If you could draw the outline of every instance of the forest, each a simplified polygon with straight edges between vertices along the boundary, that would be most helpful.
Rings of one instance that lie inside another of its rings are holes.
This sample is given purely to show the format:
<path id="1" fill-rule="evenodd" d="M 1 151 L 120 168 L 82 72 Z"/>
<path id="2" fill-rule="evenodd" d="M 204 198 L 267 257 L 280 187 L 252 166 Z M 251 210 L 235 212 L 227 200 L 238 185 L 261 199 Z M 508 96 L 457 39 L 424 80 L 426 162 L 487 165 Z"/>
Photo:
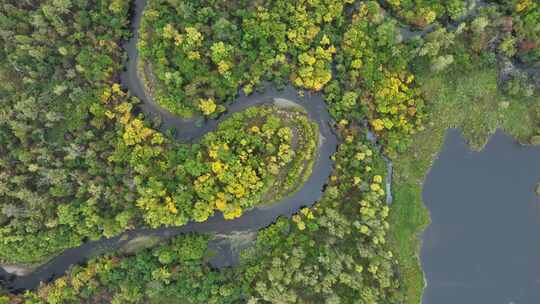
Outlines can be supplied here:
<path id="1" fill-rule="evenodd" d="M 142 228 L 180 227 L 191 222 L 204 222 L 214 215 L 230 220 L 241 218 L 245 211 L 262 206 L 272 206 L 301 188 L 310 175 L 322 141 L 319 127 L 301 107 L 255 106 L 232 114 L 227 111 L 239 95 L 262 91 L 266 82 L 279 89 L 292 84 L 300 96 L 317 93 L 324 98 L 339 145 L 332 159 L 334 168 L 320 199 L 258 231 L 255 241 L 240 253 L 238 265 L 222 268 L 212 266 L 209 259 L 216 254 L 208 247 L 215 235 L 191 233 L 160 241 L 158 245 L 131 253 L 111 252 L 72 267 L 65 275 L 22 293 L 0 288 L 0 303 L 405 303 L 418 304 L 425 284 L 418 260 L 418 236 L 429 220 L 421 200 L 421 184 L 448 127 L 461 127 L 471 146 L 480 148 L 497 128 L 502 128 L 525 144 L 540 144 L 540 4 L 533 0 L 439 1 L 401 0 L 362 1 L 354 0 L 261 0 L 147 1 L 139 31 L 139 75 L 150 98 L 167 111 L 184 119 L 219 120 L 219 126 L 194 143 L 178 141 L 141 110 L 142 102 L 119 82 L 128 56 L 123 46 L 132 35 L 133 0 L 4 0 L 0 6 L 0 265 L 39 266 L 68 248 Z M 386 203 L 387 157 L 394 162 L 391 206 Z"/>
<path id="2" fill-rule="evenodd" d="M 106 51 L 85 51 L 89 46 L 70 52 L 61 47 L 50 50 L 43 45 L 42 55 L 24 44 L 32 42 L 19 34 L 20 40 L 5 46 L 18 50 L 28 49 L 26 57 L 23 51 L 5 54 L 28 69 L 27 75 L 21 75 L 23 83 L 28 82 L 24 90 L 15 87 L 6 89 L 14 93 L 4 97 L 2 140 L 2 220 L 0 254 L 2 260 L 21 263 L 38 263 L 66 248 L 77 246 L 84 240 L 115 236 L 128 229 L 143 226 L 183 225 L 190 221 L 204 221 L 219 210 L 227 220 L 239 217 L 244 209 L 248 209 L 262 202 L 269 203 L 295 191 L 309 175 L 318 142 L 317 124 L 311 122 L 301 110 L 280 109 L 275 107 L 252 108 L 235 114 L 194 145 L 177 143 L 150 126 L 141 115 L 133 114 L 137 101 L 121 89 L 112 71 L 122 67 L 107 65 L 121 58 L 119 43 L 126 33 L 127 7 L 104 3 L 89 15 L 74 16 L 82 25 L 104 31 L 100 33 L 89 32 L 88 41 L 96 40 L 97 48 Z M 76 26 L 70 29 L 62 22 L 57 42 L 53 42 L 29 24 L 26 28 L 13 21 L 13 32 L 35 30 L 31 37 L 46 39 L 43 43 L 57 45 L 67 36 L 74 41 L 83 40 Z M 37 55 L 65 65 L 65 71 L 54 65 L 34 65 L 25 62 Z M 47 17 L 14 7 L 9 12 L 22 20 L 29 20 L 24 14 L 32 14 L 36 20 Z M 59 79 L 46 84 L 31 79 L 54 71 Z M 55 7 L 46 5 L 39 10 L 44 14 Z M 102 57 L 104 68 L 94 66 Z M 99 70 L 111 70 L 98 77 Z M 115 17 L 106 17 L 110 12 L 119 14 Z M 91 54 L 98 54 L 101 58 L 93 58 Z M 31 128 L 28 120 L 37 127 Z M 70 8 L 77 11 L 83 8 Z"/>

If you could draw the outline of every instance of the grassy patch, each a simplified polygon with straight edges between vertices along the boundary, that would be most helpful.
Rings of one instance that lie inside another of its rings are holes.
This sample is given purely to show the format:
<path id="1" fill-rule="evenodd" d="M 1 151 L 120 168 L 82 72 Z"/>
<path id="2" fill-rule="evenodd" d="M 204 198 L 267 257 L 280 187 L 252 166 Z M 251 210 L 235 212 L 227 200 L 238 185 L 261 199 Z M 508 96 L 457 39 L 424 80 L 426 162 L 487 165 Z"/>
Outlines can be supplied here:
<path id="1" fill-rule="evenodd" d="M 481 149 L 495 130 L 500 127 L 524 143 L 534 134 L 536 123 L 533 109 L 540 106 L 540 98 L 536 97 L 519 100 L 503 95 L 497 88 L 497 69 L 480 63 L 470 70 L 465 71 L 456 69 L 437 75 L 430 74 L 421 68 L 418 74 L 418 79 L 429 106 L 429 119 L 425 130 L 414 135 L 411 147 L 394 160 L 394 178 L 393 182 L 394 200 L 390 214 L 391 242 L 399 262 L 405 291 L 407 298 L 407 303 L 414 304 L 420 303 L 424 285 L 423 274 L 419 264 L 418 254 L 420 246 L 420 234 L 429 223 L 429 214 L 422 201 L 422 184 L 427 173 L 442 146 L 446 130 L 453 127 L 460 128 L 473 149 Z"/>

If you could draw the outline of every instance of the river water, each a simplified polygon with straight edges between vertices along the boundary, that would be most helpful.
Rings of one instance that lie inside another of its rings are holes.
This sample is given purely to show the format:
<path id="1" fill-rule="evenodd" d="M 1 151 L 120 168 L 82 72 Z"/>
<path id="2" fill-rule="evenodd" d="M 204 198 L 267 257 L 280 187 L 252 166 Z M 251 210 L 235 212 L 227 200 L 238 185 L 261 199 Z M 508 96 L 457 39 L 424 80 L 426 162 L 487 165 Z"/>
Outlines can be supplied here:
<path id="1" fill-rule="evenodd" d="M 426 276 L 427 284 L 423 300 L 423 304 L 454 304 L 458 303 L 501 304 L 525 304 L 540 303 L 540 197 L 536 195 L 535 188 L 540 179 L 540 147 L 521 146 L 500 130 L 495 133 L 481 152 L 472 152 L 457 129 L 448 130 L 444 146 L 427 177 L 424 185 L 423 199 L 431 214 L 431 223 L 424 233 L 421 254 L 421 262 Z"/>
<path id="2" fill-rule="evenodd" d="M 0 277 L 7 281 L 8 287 L 15 291 L 34 289 L 43 281 L 49 281 L 62 275 L 72 265 L 82 263 L 94 256 L 119 249 L 130 241 L 142 237 L 158 237 L 162 239 L 189 232 L 221 234 L 210 247 L 218 251 L 214 259 L 216 266 L 235 264 L 235 253 L 246 244 L 240 244 L 238 248 L 228 245 L 226 235 L 252 235 L 254 231 L 268 226 L 281 216 L 289 217 L 305 206 L 310 207 L 321 197 L 327 181 L 333 169 L 332 155 L 336 152 L 338 141 L 332 127 L 333 123 L 321 94 L 307 94 L 299 96 L 298 91 L 289 86 L 281 90 L 269 87 L 263 92 L 257 92 L 248 96 L 240 94 L 233 104 L 228 107 L 228 112 L 218 119 L 197 124 L 192 120 L 183 120 L 167 112 L 154 103 L 146 94 L 137 75 L 137 63 L 138 57 L 136 47 L 141 16 L 145 4 L 145 0 L 137 0 L 134 7 L 133 24 L 134 36 L 124 46 L 128 54 L 127 70 L 121 75 L 122 85 L 142 101 L 140 108 L 146 115 L 152 117 L 159 116 L 163 122 L 162 129 L 173 129 L 177 139 L 183 142 L 194 142 L 210 131 L 214 130 L 220 122 L 235 112 L 243 110 L 251 106 L 266 104 L 276 104 L 280 106 L 291 103 L 304 108 L 310 119 L 318 124 L 320 134 L 318 151 L 313 166 L 312 174 L 299 190 L 277 203 L 268 206 L 262 205 L 246 211 L 240 218 L 226 221 L 220 213 L 210 217 L 207 221 L 200 223 L 193 222 L 181 227 L 154 229 L 140 229 L 126 232 L 117 237 L 87 242 L 80 246 L 66 250 L 26 276 L 15 276 L 5 279 L 8 275 L 0 268 Z"/>

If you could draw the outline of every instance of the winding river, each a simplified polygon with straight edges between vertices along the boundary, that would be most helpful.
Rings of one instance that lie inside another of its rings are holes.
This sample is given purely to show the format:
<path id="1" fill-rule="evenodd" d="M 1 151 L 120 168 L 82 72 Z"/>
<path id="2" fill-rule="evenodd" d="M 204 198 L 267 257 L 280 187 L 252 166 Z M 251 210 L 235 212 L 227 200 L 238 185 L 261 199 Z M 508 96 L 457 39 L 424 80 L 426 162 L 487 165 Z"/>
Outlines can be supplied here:
<path id="1" fill-rule="evenodd" d="M 228 107 L 228 111 L 217 120 L 204 121 L 202 125 L 198 124 L 193 120 L 184 120 L 173 115 L 158 106 L 146 95 L 137 73 L 138 54 L 137 49 L 138 30 L 145 4 L 145 0 L 137 0 L 134 7 L 132 24 L 134 35 L 125 46 L 128 56 L 127 70 L 121 75 L 121 82 L 131 93 L 142 101 L 140 108 L 149 119 L 157 116 L 161 118 L 163 130 L 173 129 L 176 139 L 186 142 L 196 141 L 205 134 L 215 129 L 219 123 L 235 112 L 243 110 L 251 106 L 274 103 L 281 107 L 293 103 L 304 108 L 310 119 L 318 123 L 320 134 L 319 147 L 311 176 L 299 190 L 277 203 L 266 206 L 259 206 L 245 212 L 241 217 L 234 220 L 224 220 L 222 214 L 216 214 L 203 223 L 193 222 L 181 227 L 156 229 L 141 229 L 126 232 L 117 237 L 86 242 L 79 247 L 68 249 L 27 275 L 21 276 L 12 276 L 6 280 L 10 290 L 17 291 L 34 289 L 43 281 L 49 281 L 64 274 L 71 265 L 85 262 L 88 258 L 118 249 L 141 237 L 157 237 L 162 239 L 189 232 L 208 233 L 219 233 L 220 242 L 227 235 L 252 233 L 271 224 L 280 216 L 289 217 L 303 207 L 313 205 L 321 196 L 327 180 L 333 169 L 331 157 L 336 151 L 338 142 L 331 125 L 332 120 L 327 110 L 325 102 L 320 94 L 307 94 L 301 98 L 293 87 L 288 87 L 280 91 L 270 86 L 264 92 L 254 93 L 249 96 L 241 95 Z M 227 265 L 231 263 L 230 259 L 234 259 L 229 252 L 223 252 L 224 259 L 216 259 L 217 264 Z M 217 243 L 211 246 L 218 251 L 227 247 Z"/>
<path id="2" fill-rule="evenodd" d="M 428 285 L 422 301 L 427 304 L 462 303 L 540 303 L 540 241 L 535 232 L 540 230 L 540 199 L 534 195 L 532 187 L 540 178 L 540 148 L 521 147 L 501 132 L 496 133 L 482 152 L 470 152 L 457 130 L 450 130 L 446 142 L 425 183 L 424 200 L 431 213 L 432 223 L 424 233 L 421 258 Z M 292 86 L 279 91 L 270 86 L 265 91 L 246 96 L 241 94 L 220 119 L 207 121 L 184 120 L 171 114 L 159 106 L 147 95 L 137 74 L 138 55 L 136 45 L 145 0 L 136 0 L 133 9 L 133 36 L 125 46 L 128 56 L 127 69 L 121 76 L 122 85 L 142 101 L 139 108 L 149 118 L 160 117 L 162 130 L 172 130 L 176 139 L 186 143 L 196 141 L 233 113 L 254 105 L 293 102 L 306 110 L 310 119 L 318 123 L 320 131 L 320 145 L 312 174 L 300 190 L 276 204 L 269 206 L 260 206 L 245 212 L 243 216 L 234 220 L 224 220 L 220 213 L 202 223 L 190 223 L 182 227 L 128 231 L 117 237 L 87 242 L 78 247 L 66 250 L 26 276 L 10 276 L 0 266 L 0 276 L 5 278 L 9 288 L 14 291 L 34 289 L 43 281 L 49 281 L 64 274 L 71 265 L 83 263 L 89 258 L 124 247 L 141 238 L 152 237 L 163 239 L 188 232 L 211 233 L 217 237 L 209 246 L 218 253 L 211 261 L 218 266 L 235 264 L 235 252 L 248 244 L 258 230 L 271 224 L 280 216 L 290 216 L 304 206 L 311 206 L 321 197 L 324 187 L 333 167 L 330 157 L 336 150 L 338 142 L 331 126 L 332 122 L 321 94 L 308 94 L 301 98 Z M 386 188 L 386 202 L 391 204 L 392 162 L 384 156 L 387 165 Z M 423 36 L 434 29 L 428 28 L 423 31 L 401 30 L 401 39 L 407 40 Z M 376 137 L 370 132 L 366 123 L 367 137 L 380 150 Z M 473 17 L 478 9 L 473 9 L 465 18 Z M 450 30 L 458 28 L 456 23 L 448 25 Z M 486 5 L 481 1 L 476 1 L 477 8 Z M 230 242 L 231 237 L 241 241 Z M 540 69 L 536 67 L 532 72 L 537 73 Z M 516 68 L 527 69 L 516 64 Z"/>

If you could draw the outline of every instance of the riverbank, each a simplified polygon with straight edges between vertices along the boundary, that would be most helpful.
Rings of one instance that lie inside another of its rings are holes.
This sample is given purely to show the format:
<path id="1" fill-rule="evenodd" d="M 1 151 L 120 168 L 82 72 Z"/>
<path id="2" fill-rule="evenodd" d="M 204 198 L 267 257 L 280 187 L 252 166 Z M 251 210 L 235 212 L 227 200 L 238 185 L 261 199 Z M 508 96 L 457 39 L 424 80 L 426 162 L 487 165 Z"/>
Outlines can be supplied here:
<path id="1" fill-rule="evenodd" d="M 422 201 L 422 188 L 426 176 L 442 146 L 447 128 L 460 128 L 472 149 L 479 150 L 485 145 L 490 135 L 500 128 L 512 136 L 523 142 L 527 142 L 534 133 L 537 124 L 532 109 L 540 104 L 539 99 L 517 100 L 504 97 L 497 88 L 498 72 L 495 67 L 484 67 L 480 65 L 466 71 L 454 70 L 443 75 L 432 76 L 427 73 L 419 74 L 428 76 L 418 78 L 429 105 L 429 124 L 425 130 L 413 136 L 412 144 L 405 153 L 401 153 L 394 161 L 394 178 L 393 182 L 394 200 L 390 214 L 391 242 L 400 264 L 409 304 L 421 303 L 422 293 L 425 286 L 423 273 L 419 263 L 420 236 L 429 223 L 429 214 Z"/>

